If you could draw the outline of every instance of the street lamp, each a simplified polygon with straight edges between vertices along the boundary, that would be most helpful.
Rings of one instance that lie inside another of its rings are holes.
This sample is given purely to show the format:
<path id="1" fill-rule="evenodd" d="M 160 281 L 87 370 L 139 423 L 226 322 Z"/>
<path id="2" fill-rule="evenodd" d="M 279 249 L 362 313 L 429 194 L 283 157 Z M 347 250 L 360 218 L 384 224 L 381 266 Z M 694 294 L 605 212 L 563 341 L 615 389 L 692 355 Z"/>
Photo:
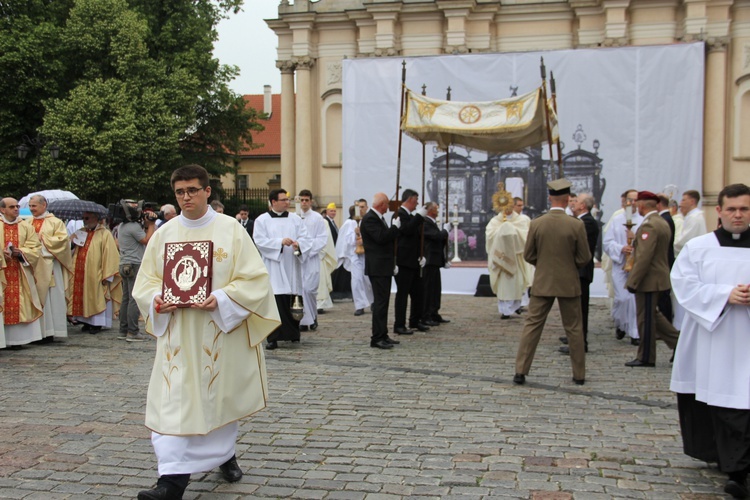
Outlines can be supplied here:
<path id="1" fill-rule="evenodd" d="M 17 147 L 18 158 L 24 161 L 31 149 L 26 143 L 33 146 L 36 155 L 37 169 L 36 191 L 41 190 L 41 151 L 48 142 L 48 139 L 42 135 L 38 135 L 34 138 L 31 138 L 26 135 L 23 136 L 24 143 Z M 53 160 L 57 160 L 59 156 L 60 147 L 54 144 L 51 144 L 48 149 Z"/>

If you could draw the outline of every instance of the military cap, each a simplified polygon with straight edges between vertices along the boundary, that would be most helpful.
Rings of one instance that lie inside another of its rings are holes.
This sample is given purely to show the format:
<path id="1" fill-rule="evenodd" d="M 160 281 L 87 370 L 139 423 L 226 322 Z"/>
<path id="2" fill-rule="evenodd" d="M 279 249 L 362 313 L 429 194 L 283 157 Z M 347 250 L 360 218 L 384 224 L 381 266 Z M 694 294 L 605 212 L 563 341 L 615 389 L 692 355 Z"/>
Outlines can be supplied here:
<path id="1" fill-rule="evenodd" d="M 652 192 L 648 191 L 639 191 L 637 197 L 637 201 L 642 201 L 649 200 L 658 202 L 659 200 L 658 196 Z"/>
<path id="2" fill-rule="evenodd" d="M 564 178 L 560 178 L 552 181 L 547 182 L 548 191 L 550 196 L 558 196 L 568 194 L 570 194 L 570 189 L 572 185 L 570 181 Z"/>

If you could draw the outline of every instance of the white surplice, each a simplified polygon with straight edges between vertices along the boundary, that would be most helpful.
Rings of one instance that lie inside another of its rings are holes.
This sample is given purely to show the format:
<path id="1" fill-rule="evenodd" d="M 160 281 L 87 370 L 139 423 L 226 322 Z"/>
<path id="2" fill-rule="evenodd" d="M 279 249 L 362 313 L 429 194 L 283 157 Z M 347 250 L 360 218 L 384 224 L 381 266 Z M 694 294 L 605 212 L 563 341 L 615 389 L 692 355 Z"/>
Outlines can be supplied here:
<path id="1" fill-rule="evenodd" d="M 336 245 L 336 251 L 338 258 L 338 265 L 343 267 L 351 273 L 351 287 L 355 310 L 363 309 L 373 304 L 374 299 L 371 284 L 368 277 L 364 275 L 365 261 L 365 254 L 356 254 L 356 235 L 355 230 L 358 226 L 358 222 L 353 219 L 349 219 L 340 227 L 338 238 Z"/>
<path id="2" fill-rule="evenodd" d="M 310 250 L 302 256 L 303 299 L 304 313 L 300 325 L 308 326 L 313 324 L 317 317 L 317 294 L 320 281 L 320 273 L 322 253 L 325 249 L 328 238 L 328 225 L 321 214 L 313 210 L 299 212 L 311 243 Z"/>
<path id="3" fill-rule="evenodd" d="M 305 225 L 300 217 L 293 213 L 288 213 L 287 217 L 272 217 L 267 213 L 263 213 L 255 221 L 253 231 L 253 238 L 268 271 L 274 295 L 302 295 L 303 290 L 302 269 L 302 259 L 310 250 L 312 243 L 308 237 Z M 283 246 L 281 243 L 284 238 L 290 238 L 298 242 L 301 255 L 295 256 L 292 246 Z"/>
<path id="4" fill-rule="evenodd" d="M 672 290 L 686 313 L 675 355 L 670 387 L 672 391 L 685 394 L 695 394 L 696 399 L 712 406 L 740 409 L 750 409 L 750 364 L 748 354 L 750 343 L 750 307 L 727 304 L 731 291 L 737 284 L 750 284 L 750 248 L 721 247 L 713 232 L 690 240 L 677 258 L 671 272 Z"/>
<path id="5" fill-rule="evenodd" d="M 603 239 L 603 249 L 612 262 L 611 275 L 614 298 L 611 314 L 617 328 L 626 332 L 632 338 L 639 339 L 637 320 L 637 314 L 635 300 L 635 295 L 628 292 L 625 286 L 629 273 L 622 269 L 628 257 L 620 251 L 627 245 L 627 229 L 624 225 L 626 221 L 625 211 L 611 218 Z M 631 230 L 634 235 L 644 219 L 637 213 L 632 216 L 633 226 Z"/>

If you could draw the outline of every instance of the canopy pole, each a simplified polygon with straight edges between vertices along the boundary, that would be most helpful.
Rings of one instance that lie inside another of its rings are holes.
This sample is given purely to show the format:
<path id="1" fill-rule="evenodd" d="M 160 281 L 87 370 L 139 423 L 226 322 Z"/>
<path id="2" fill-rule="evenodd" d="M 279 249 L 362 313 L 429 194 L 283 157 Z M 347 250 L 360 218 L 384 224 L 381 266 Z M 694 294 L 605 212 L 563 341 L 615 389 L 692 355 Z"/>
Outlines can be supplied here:
<path id="1" fill-rule="evenodd" d="M 421 196 L 421 202 L 423 206 L 426 202 L 425 193 L 426 162 L 426 149 L 424 141 L 421 141 L 422 151 L 422 173 Z M 420 267 L 419 272 L 422 279 L 424 266 L 421 266 L 422 259 L 424 258 L 425 240 L 424 232 L 425 230 L 424 222 L 421 226 L 420 243 Z M 423 84 L 422 89 L 422 95 L 426 97 L 426 84 Z"/>
<path id="2" fill-rule="evenodd" d="M 450 149 L 451 143 L 449 143 L 446 148 L 446 166 L 445 189 L 445 221 L 446 223 L 450 221 L 449 212 L 449 179 Z M 451 89 L 450 85 L 447 89 L 447 95 L 446 100 L 451 101 Z"/>
<path id="3" fill-rule="evenodd" d="M 540 65 L 540 69 L 542 81 L 541 91 L 545 117 L 548 145 L 550 158 L 550 162 L 554 165 L 554 158 L 552 146 L 552 138 L 550 120 L 549 115 L 549 111 L 547 102 L 546 79 L 546 67 L 545 67 L 543 58 L 542 56 Z"/>
<path id="4" fill-rule="evenodd" d="M 558 127 L 559 125 L 559 117 L 557 109 L 556 94 L 556 83 L 554 77 L 554 73 L 550 70 L 550 85 L 552 101 L 553 109 L 555 113 L 558 118 Z M 562 149 L 561 143 L 558 136 L 557 144 L 558 166 L 558 174 L 559 178 L 563 178 L 564 176 L 562 158 Z"/>
<path id="5" fill-rule="evenodd" d="M 402 60 L 401 87 L 400 110 L 398 130 L 398 141 L 397 164 L 396 186 L 395 197 L 396 204 L 398 204 L 400 187 L 401 159 L 402 151 L 402 143 L 403 133 L 401 129 L 401 125 L 404 113 L 406 90 L 405 82 L 406 76 L 406 64 L 405 60 Z"/>

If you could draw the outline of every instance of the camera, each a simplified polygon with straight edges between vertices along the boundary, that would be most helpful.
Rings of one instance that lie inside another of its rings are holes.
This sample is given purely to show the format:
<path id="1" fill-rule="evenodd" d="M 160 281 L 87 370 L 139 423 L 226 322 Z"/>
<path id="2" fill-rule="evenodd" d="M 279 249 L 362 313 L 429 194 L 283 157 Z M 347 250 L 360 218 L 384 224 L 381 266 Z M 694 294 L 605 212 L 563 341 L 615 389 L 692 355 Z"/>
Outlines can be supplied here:
<path id="1" fill-rule="evenodd" d="M 153 202 L 146 202 L 143 200 L 138 201 L 127 199 L 123 199 L 118 203 L 113 203 L 108 205 L 108 217 L 114 226 L 123 222 L 142 222 L 146 219 L 151 221 L 164 220 L 164 215 L 162 211 L 157 211 L 157 204 Z"/>

